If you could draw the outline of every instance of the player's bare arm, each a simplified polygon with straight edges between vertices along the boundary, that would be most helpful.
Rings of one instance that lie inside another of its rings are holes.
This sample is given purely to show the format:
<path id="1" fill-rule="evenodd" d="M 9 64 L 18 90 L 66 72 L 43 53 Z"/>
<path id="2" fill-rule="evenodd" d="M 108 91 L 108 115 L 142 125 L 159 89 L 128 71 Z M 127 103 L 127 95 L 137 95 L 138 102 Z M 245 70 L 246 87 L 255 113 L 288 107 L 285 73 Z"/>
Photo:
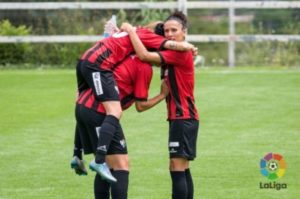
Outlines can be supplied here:
<path id="1" fill-rule="evenodd" d="M 156 64 L 160 64 L 161 63 L 161 59 L 159 55 L 157 53 L 148 51 L 143 44 L 136 33 L 134 28 L 131 24 L 127 23 L 123 23 L 121 27 L 121 31 L 122 29 L 128 33 L 136 53 L 139 58 L 143 61 L 151 62 Z M 196 55 L 198 50 L 194 45 L 193 45 L 187 42 L 179 42 L 168 40 L 164 45 L 165 48 L 168 49 L 181 51 L 185 51 L 192 50 Z"/>
<path id="2" fill-rule="evenodd" d="M 194 46 L 194 45 L 187 42 L 180 42 L 168 40 L 164 45 L 165 48 L 167 49 L 181 51 L 187 51 L 192 50 L 193 52 L 198 51 L 197 47 Z"/>
<path id="3" fill-rule="evenodd" d="M 128 33 L 137 56 L 143 61 L 151 62 L 152 63 L 159 64 L 161 63 L 161 59 L 159 55 L 157 53 L 153 52 L 149 52 L 141 41 L 136 32 L 135 31 L 134 27 L 131 24 L 127 23 L 123 23 L 121 27 L 121 30 L 125 31 Z"/>
<path id="4" fill-rule="evenodd" d="M 169 91 L 168 87 L 167 85 L 165 81 L 166 80 L 162 80 L 160 93 L 154 97 L 146 101 L 136 101 L 135 103 L 136 109 L 138 112 L 142 112 L 147 110 L 153 107 L 166 98 L 167 95 L 168 97 Z"/>

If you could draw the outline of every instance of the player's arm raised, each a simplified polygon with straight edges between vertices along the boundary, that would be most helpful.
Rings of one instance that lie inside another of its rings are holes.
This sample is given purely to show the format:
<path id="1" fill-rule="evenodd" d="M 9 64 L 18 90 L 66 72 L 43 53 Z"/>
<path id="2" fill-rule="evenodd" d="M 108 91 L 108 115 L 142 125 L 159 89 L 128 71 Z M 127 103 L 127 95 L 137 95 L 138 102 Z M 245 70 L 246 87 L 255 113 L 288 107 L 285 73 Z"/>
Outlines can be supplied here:
<path id="1" fill-rule="evenodd" d="M 136 33 L 132 25 L 128 23 L 123 23 L 121 27 L 121 29 L 127 32 L 128 33 L 136 53 L 139 58 L 143 61 L 151 62 L 154 63 L 159 64 L 161 63 L 161 59 L 158 53 L 148 51 L 143 44 Z M 164 47 L 167 49 L 175 50 L 180 51 L 186 51 L 190 50 L 197 51 L 197 48 L 193 45 L 189 43 L 185 42 L 178 42 L 169 40 L 165 42 Z"/>

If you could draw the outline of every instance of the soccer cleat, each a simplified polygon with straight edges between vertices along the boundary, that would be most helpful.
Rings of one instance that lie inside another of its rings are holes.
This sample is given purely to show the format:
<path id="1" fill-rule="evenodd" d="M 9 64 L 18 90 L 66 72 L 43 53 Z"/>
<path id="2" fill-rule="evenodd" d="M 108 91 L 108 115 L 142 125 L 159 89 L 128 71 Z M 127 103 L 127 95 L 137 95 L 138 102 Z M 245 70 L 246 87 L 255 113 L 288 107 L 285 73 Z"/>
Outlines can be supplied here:
<path id="1" fill-rule="evenodd" d="M 84 161 L 79 159 L 77 156 L 74 156 L 73 159 L 72 159 L 70 164 L 72 169 L 74 169 L 75 173 L 79 175 L 87 175 L 87 171 L 84 164 Z"/>
<path id="2" fill-rule="evenodd" d="M 109 182 L 110 183 L 116 183 L 117 181 L 112 175 L 108 166 L 106 163 L 98 164 L 97 164 L 94 159 L 89 165 L 89 168 L 93 171 L 97 172 L 102 178 L 103 179 Z"/>

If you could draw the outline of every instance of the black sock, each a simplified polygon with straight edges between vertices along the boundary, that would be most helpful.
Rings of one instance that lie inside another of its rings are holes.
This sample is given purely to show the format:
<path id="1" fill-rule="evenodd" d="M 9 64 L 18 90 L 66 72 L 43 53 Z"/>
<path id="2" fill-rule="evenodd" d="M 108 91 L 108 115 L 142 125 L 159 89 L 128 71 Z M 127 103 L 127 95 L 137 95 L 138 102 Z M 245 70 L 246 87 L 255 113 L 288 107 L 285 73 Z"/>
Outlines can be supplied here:
<path id="1" fill-rule="evenodd" d="M 112 199 L 127 199 L 128 188 L 129 180 L 129 171 L 123 170 L 116 170 L 112 172 L 112 175 L 117 179 L 117 183 L 113 183 L 111 186 L 111 189 Z"/>
<path id="2" fill-rule="evenodd" d="M 109 199 L 110 184 L 106 181 L 101 179 L 101 178 L 98 174 L 95 176 L 94 185 L 94 193 L 95 199 Z"/>
<path id="3" fill-rule="evenodd" d="M 170 171 L 171 176 L 172 180 L 172 199 L 187 199 L 188 192 L 187 187 L 187 185 L 185 173 L 184 171 Z"/>
<path id="4" fill-rule="evenodd" d="M 82 159 L 82 145 L 80 136 L 77 124 L 76 126 L 75 132 L 74 143 L 73 157 L 76 156 L 80 159 Z"/>
<path id="5" fill-rule="evenodd" d="M 194 188 L 193 181 L 190 170 L 189 168 L 185 170 L 186 180 L 187 183 L 188 195 L 187 199 L 193 199 L 194 197 L 193 198 L 194 194 Z"/>
<path id="6" fill-rule="evenodd" d="M 104 120 L 101 126 L 101 128 L 99 134 L 99 139 L 98 139 L 96 155 L 95 162 L 97 163 L 101 163 L 105 162 L 105 156 L 109 147 L 111 141 L 117 129 L 120 125 L 119 123 L 119 119 L 111 115 L 107 115 Z"/>

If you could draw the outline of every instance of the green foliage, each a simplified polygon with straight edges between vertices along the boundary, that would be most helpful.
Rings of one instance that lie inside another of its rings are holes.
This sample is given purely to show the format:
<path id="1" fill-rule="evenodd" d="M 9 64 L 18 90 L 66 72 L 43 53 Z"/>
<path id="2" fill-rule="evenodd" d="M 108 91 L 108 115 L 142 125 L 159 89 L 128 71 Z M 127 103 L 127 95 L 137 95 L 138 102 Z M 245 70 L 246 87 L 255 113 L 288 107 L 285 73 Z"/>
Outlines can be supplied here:
<path id="1" fill-rule="evenodd" d="M 0 65 L 3 65 L 9 63 L 13 63 L 15 64 L 20 63 L 24 63 L 26 50 L 27 51 L 29 48 L 29 44 L 21 43 L 23 44 L 6 44 L 1 43 L 0 46 Z M 17 27 L 12 25 L 9 20 L 2 20 L 4 21 L 0 21 L 0 35 L 5 36 L 13 36 L 26 35 L 30 34 L 31 30 L 31 29 L 23 25 Z"/>
<path id="2" fill-rule="evenodd" d="M 228 51 L 222 50 L 227 48 L 227 43 L 200 43 L 202 44 L 198 44 L 197 46 L 199 50 L 199 54 L 205 58 L 205 65 L 208 66 L 227 66 L 228 61 L 227 60 L 227 52 Z"/>
<path id="3" fill-rule="evenodd" d="M 119 22 L 129 21 L 131 24 L 136 25 L 145 25 L 151 22 L 156 21 L 162 21 L 168 17 L 170 13 L 170 11 L 168 10 L 156 10 L 145 8 L 140 11 L 136 12 L 129 11 L 125 11 L 122 9 L 118 12 L 117 17 Z"/>
<path id="4" fill-rule="evenodd" d="M 237 59 L 236 61 L 237 65 L 242 66 L 264 65 L 265 66 L 299 66 L 300 60 L 299 54 L 300 50 L 300 44 L 295 42 L 284 43 L 282 42 L 252 42 L 250 43 L 238 43 L 236 51 L 237 53 L 236 57 Z"/>
<path id="5" fill-rule="evenodd" d="M 193 11 L 189 12 L 188 18 L 188 22 L 189 34 L 227 34 L 228 32 L 228 23 L 227 16 L 225 15 L 219 15 L 224 13 L 221 12 L 219 13 L 215 16 L 219 16 L 222 19 L 213 21 L 212 19 L 209 19 L 209 16 L 213 16 L 215 13 L 212 11 L 205 10 L 201 10 L 196 12 L 196 10 L 191 10 Z"/>
<path id="6" fill-rule="evenodd" d="M 17 27 L 12 25 L 9 20 L 2 20 L 4 21 L 0 21 L 0 35 L 12 36 L 21 35 L 28 35 L 30 33 L 31 29 L 26 27 L 27 26 L 22 25 Z"/>
<path id="7" fill-rule="evenodd" d="M 85 50 L 89 48 L 92 45 L 89 43 L 79 43 L 81 44 L 75 43 L 67 44 L 59 43 L 54 44 L 44 43 L 38 44 L 31 44 L 31 51 L 28 51 L 26 62 L 27 63 L 34 63 L 35 66 L 44 65 L 52 65 L 52 67 L 73 68 L 75 68 L 75 65 L 77 61 Z"/>
<path id="8" fill-rule="evenodd" d="M 255 17 L 253 21 L 253 24 L 256 29 L 258 33 L 265 34 L 299 34 L 300 32 L 299 28 L 300 24 L 299 19 L 300 15 L 299 13 L 300 9 L 295 9 L 291 10 L 285 9 L 277 9 L 273 10 L 260 10 L 255 12 Z"/>

